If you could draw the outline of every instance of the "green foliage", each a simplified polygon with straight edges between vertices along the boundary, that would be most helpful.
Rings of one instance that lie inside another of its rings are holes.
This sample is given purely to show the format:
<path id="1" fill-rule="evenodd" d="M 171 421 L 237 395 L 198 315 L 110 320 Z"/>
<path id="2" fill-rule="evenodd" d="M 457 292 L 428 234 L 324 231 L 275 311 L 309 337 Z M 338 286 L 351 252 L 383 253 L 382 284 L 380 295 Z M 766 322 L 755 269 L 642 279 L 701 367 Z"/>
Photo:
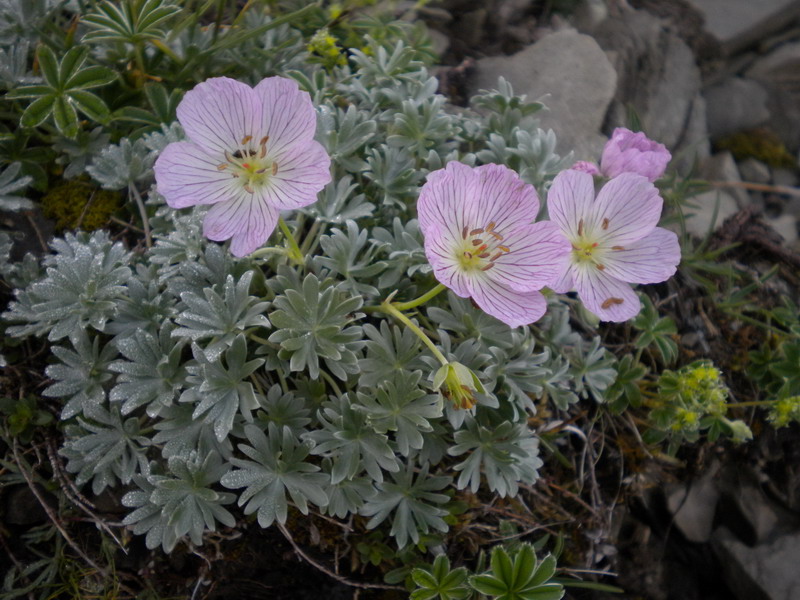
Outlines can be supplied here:
<path id="1" fill-rule="evenodd" d="M 32 99 L 22 115 L 20 123 L 25 127 L 35 127 L 41 124 L 51 115 L 58 130 L 69 138 L 73 138 L 79 133 L 78 110 L 94 121 L 100 123 L 105 123 L 109 116 L 109 111 L 105 102 L 97 95 L 87 90 L 105 86 L 116 79 L 116 75 L 106 67 L 98 66 L 83 67 L 89 55 L 90 47 L 86 45 L 78 45 L 68 50 L 60 61 L 48 46 L 40 46 L 38 50 L 38 58 L 44 80 L 44 84 L 20 86 L 6 94 L 6 100 L 21 99 Z"/>
<path id="2" fill-rule="evenodd" d="M 14 194 L 16 192 L 27 187 L 32 181 L 32 177 L 28 176 L 18 177 L 19 172 L 22 165 L 19 163 L 13 163 L 0 171 L 0 210 L 13 211 L 32 209 L 33 205 L 31 201 L 27 199 Z"/>
<path id="3" fill-rule="evenodd" d="M 28 396 L 17 400 L 6 397 L 0 397 L 0 414 L 4 415 L 8 434 L 18 439 L 24 444 L 30 443 L 32 437 L 37 428 L 50 425 L 53 421 L 53 415 L 39 407 L 39 403 L 35 397 Z"/>
<path id="4" fill-rule="evenodd" d="M 438 555 L 430 568 L 417 568 L 413 570 L 411 575 L 414 583 L 418 588 L 411 592 L 410 600 L 464 600 L 471 595 L 471 591 L 467 585 L 467 570 L 463 567 L 456 568 L 451 570 L 449 560 L 446 555 Z"/>
<path id="5" fill-rule="evenodd" d="M 539 562 L 531 545 L 523 544 L 511 555 L 500 545 L 492 550 L 490 570 L 484 574 L 470 577 L 470 585 L 479 592 L 495 600 L 560 600 L 564 594 L 563 586 L 551 581 L 555 571 L 556 560 L 551 555 Z"/>
<path id="6" fill-rule="evenodd" d="M 664 364 L 669 365 L 674 364 L 678 357 L 678 347 L 673 337 L 677 332 L 674 321 L 668 317 L 661 317 L 650 299 L 646 294 L 639 294 L 643 307 L 642 311 L 632 320 L 632 325 L 641 332 L 634 342 L 634 346 L 638 349 L 648 348 L 652 346 L 657 349 Z"/>
<path id="7" fill-rule="evenodd" d="M 83 21 L 88 24 L 92 30 L 84 36 L 83 42 L 111 42 L 128 43 L 135 46 L 147 41 L 160 40 L 165 34 L 164 29 L 168 20 L 181 10 L 178 6 L 159 0 L 123 0 L 116 3 L 105 1 L 97 5 L 94 11 L 83 17 Z"/>

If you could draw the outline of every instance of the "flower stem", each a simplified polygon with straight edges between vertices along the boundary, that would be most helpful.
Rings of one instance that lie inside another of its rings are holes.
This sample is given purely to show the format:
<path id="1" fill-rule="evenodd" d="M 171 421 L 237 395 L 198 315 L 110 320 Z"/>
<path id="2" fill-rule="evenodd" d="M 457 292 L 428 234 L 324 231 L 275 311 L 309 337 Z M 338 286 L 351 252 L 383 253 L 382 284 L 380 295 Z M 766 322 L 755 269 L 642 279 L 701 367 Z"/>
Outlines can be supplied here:
<path id="1" fill-rule="evenodd" d="M 447 359 L 425 333 L 394 305 L 392 303 L 384 301 L 378 309 L 394 317 L 406 326 L 430 349 L 433 354 L 440 362 L 443 366 L 450 363 Z"/>
<path id="2" fill-rule="evenodd" d="M 278 254 L 287 255 L 288 253 L 286 249 L 282 248 L 264 247 L 260 248 L 249 255 L 251 259 L 264 257 L 270 254 Z"/>
<path id="3" fill-rule="evenodd" d="M 152 240 L 150 230 L 149 221 L 145 205 L 140 193 L 134 184 L 130 182 L 129 187 L 129 192 L 133 195 L 141 217 L 144 231 L 146 247 L 151 249 L 152 245 Z"/>
<path id="4" fill-rule="evenodd" d="M 296 264 L 301 266 L 304 262 L 304 257 L 291 231 L 281 216 L 279 217 L 278 224 L 284 236 L 289 247 L 288 250 L 288 257 Z"/>
<path id="5" fill-rule="evenodd" d="M 446 289 L 447 289 L 445 285 L 440 283 L 429 291 L 415 299 L 405 302 L 397 302 L 393 303 L 394 307 L 401 311 L 412 309 L 425 303 Z"/>

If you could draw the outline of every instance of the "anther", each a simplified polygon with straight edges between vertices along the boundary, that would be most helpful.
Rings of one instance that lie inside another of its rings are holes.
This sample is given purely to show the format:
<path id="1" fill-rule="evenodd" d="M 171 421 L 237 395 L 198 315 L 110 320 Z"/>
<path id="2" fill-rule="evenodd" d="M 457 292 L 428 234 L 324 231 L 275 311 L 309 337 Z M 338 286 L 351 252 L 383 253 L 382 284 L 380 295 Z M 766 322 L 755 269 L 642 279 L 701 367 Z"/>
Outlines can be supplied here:
<path id="1" fill-rule="evenodd" d="M 462 230 L 462 239 L 466 239 L 468 234 L 468 230 L 467 226 L 464 226 Z"/>
<path id="2" fill-rule="evenodd" d="M 484 244 L 477 249 L 478 254 L 479 253 L 481 253 L 488 249 L 488 245 Z"/>
<path id="3" fill-rule="evenodd" d="M 251 194 L 255 193 L 254 192 L 253 188 L 248 184 L 246 184 L 243 186 L 245 190 L 246 191 Z"/>
<path id="4" fill-rule="evenodd" d="M 481 245 L 483 242 L 483 240 L 481 239 L 473 239 L 471 243 L 473 244 L 471 245 L 477 246 Z"/>
<path id="5" fill-rule="evenodd" d="M 241 144 L 244 145 L 246 144 L 253 139 L 253 136 L 252 135 L 248 135 L 241 139 Z"/>
<path id="6" fill-rule="evenodd" d="M 487 265 L 481 268 L 482 271 L 487 271 L 493 267 L 494 267 L 495 263 L 493 262 L 489 262 Z"/>
<path id="7" fill-rule="evenodd" d="M 617 251 L 625 250 L 626 249 L 622 246 L 616 245 L 618 246 L 612 246 L 612 248 L 610 249 Z"/>
<path id="8" fill-rule="evenodd" d="M 583 234 L 584 219 L 580 219 L 579 221 L 577 233 L 578 233 L 578 236 L 582 236 Z"/>
<path id="9" fill-rule="evenodd" d="M 260 174 L 262 174 L 266 172 L 267 168 L 265 167 L 260 169 L 259 169 L 255 171 L 255 173 Z"/>
<path id="10" fill-rule="evenodd" d="M 501 241 L 505 240 L 504 239 L 504 237 L 500 234 L 497 233 L 493 231 L 488 231 L 486 232 L 493 236 L 496 240 Z"/>
<path id="11" fill-rule="evenodd" d="M 503 256 L 503 252 L 498 252 L 490 259 L 491 263 L 495 261 L 502 256 Z"/>
<path id="12" fill-rule="evenodd" d="M 222 163 L 224 164 L 220 164 L 217 166 L 217 170 L 221 171 L 227 168 L 228 167 L 228 163 Z"/>
<path id="13" fill-rule="evenodd" d="M 496 225 L 495 222 L 491 222 L 486 226 L 485 231 L 491 233 L 493 229 L 494 229 Z"/>
<path id="14" fill-rule="evenodd" d="M 278 165 L 277 163 L 273 163 L 272 166 L 272 175 L 274 176 L 277 174 L 278 170 Z"/>
<path id="15" fill-rule="evenodd" d="M 596 264 L 596 268 L 599 270 L 605 270 L 605 266 L 602 264 L 598 264 L 600 263 Z"/>
<path id="16" fill-rule="evenodd" d="M 609 309 L 612 305 L 616 305 L 623 304 L 624 300 L 620 298 L 610 297 L 604 301 L 601 305 L 601 309 Z"/>
<path id="17" fill-rule="evenodd" d="M 486 258 L 490 256 L 490 254 L 488 253 L 483 253 L 478 255 L 479 258 Z"/>
<path id="18" fill-rule="evenodd" d="M 507 253 L 511 251 L 509 247 L 503 245 L 499 245 L 498 248 L 501 251 Z"/>
<path id="19" fill-rule="evenodd" d="M 484 229 L 482 228 L 477 228 L 479 229 L 474 229 L 469 232 L 470 235 L 472 236 L 477 235 L 484 232 Z"/>
<path id="20" fill-rule="evenodd" d="M 473 257 L 472 253 L 471 253 L 468 251 L 464 251 L 463 256 L 468 259 L 472 259 Z"/>
<path id="21" fill-rule="evenodd" d="M 602 224 L 602 228 L 603 230 L 607 230 L 610 222 L 608 218 L 604 218 Z"/>

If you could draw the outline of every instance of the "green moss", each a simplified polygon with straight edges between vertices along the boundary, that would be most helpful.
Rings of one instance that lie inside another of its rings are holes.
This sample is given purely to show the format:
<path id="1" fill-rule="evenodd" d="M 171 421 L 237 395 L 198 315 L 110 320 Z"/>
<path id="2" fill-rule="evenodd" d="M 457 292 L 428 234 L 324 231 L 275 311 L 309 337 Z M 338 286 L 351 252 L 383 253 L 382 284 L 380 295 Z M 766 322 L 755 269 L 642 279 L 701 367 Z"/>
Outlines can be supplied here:
<path id="1" fill-rule="evenodd" d="M 738 161 L 751 157 L 763 162 L 772 167 L 786 167 L 791 168 L 795 166 L 795 159 L 788 151 L 777 135 L 767 129 L 760 128 L 740 132 L 720 139 L 716 145 L 719 150 L 729 150 Z"/>
<path id="2" fill-rule="evenodd" d="M 80 229 L 86 231 L 93 231 L 106 225 L 111 215 L 121 206 L 121 196 L 119 192 L 100 189 L 84 178 L 78 178 L 64 183 L 50 190 L 42 199 L 42 211 L 45 216 L 54 220 L 58 230 L 73 229 Z"/>

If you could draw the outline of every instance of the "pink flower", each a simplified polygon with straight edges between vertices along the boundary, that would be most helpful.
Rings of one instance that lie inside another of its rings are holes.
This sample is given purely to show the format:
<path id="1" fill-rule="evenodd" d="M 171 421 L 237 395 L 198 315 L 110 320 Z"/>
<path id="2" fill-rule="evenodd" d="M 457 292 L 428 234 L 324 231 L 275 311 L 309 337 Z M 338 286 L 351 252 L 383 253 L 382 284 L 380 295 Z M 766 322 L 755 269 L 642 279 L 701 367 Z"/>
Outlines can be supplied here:
<path id="1" fill-rule="evenodd" d="M 538 320 L 546 311 L 546 302 L 539 290 L 553 281 L 563 269 L 570 245 L 552 222 L 533 223 L 540 207 L 535 189 L 521 181 L 516 173 L 504 166 L 493 164 L 473 168 L 451 161 L 446 168 L 430 173 L 421 191 L 417 205 L 420 227 L 425 239 L 425 251 L 437 279 L 460 297 L 471 297 L 481 309 L 512 327 L 528 324 Z"/>
<path id="2" fill-rule="evenodd" d="M 664 145 L 648 139 L 642 132 L 635 133 L 625 128 L 616 128 L 604 148 L 601 159 L 600 168 L 601 173 L 607 177 L 611 178 L 624 173 L 635 173 L 643 176 L 652 182 L 662 176 L 671 158 L 671 154 Z"/>
<path id="3" fill-rule="evenodd" d="M 556 176 L 548 194 L 548 210 L 551 218 L 572 244 L 568 265 L 559 280 L 550 287 L 557 292 L 566 292 L 574 287 L 587 308 L 604 321 L 626 321 L 640 312 L 640 302 L 629 283 L 660 283 L 673 275 L 680 260 L 680 247 L 675 233 L 656 226 L 661 214 L 663 202 L 655 186 L 640 175 L 625 172 L 606 183 L 595 199 L 593 178 L 589 174 L 567 169 Z"/>
<path id="4" fill-rule="evenodd" d="M 308 94 L 299 90 L 294 80 L 278 77 L 265 78 L 254 88 L 230 78 L 220 77 L 207 80 L 187 93 L 177 108 L 177 115 L 189 141 L 169 144 L 156 161 L 155 170 L 158 191 L 165 197 L 169 207 L 178 208 L 208 204 L 213 205 L 204 219 L 204 235 L 215 242 L 232 238 L 231 251 L 235 256 L 245 256 L 264 244 L 274 229 L 281 210 L 296 209 L 315 202 L 317 193 L 330 181 L 330 159 L 322 146 L 314 140 L 316 116 Z"/>

